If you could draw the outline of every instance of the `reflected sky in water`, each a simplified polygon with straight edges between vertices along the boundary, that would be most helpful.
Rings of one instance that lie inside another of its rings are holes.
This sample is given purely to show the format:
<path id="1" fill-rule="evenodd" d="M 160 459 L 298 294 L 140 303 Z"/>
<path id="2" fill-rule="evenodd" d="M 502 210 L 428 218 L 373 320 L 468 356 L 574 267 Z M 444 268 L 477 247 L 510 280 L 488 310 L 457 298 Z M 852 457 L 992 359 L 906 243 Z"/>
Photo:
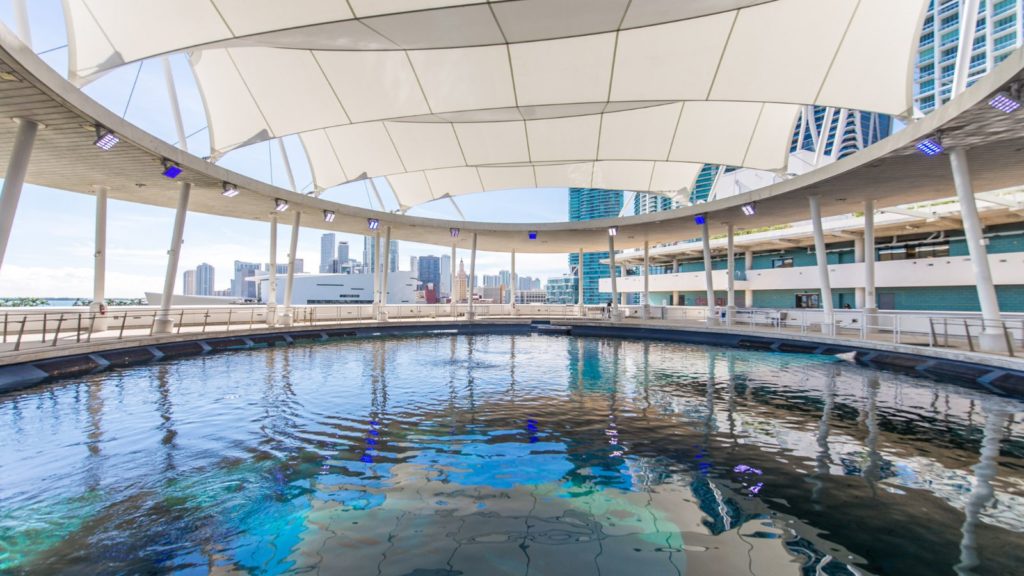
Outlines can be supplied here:
<path id="1" fill-rule="evenodd" d="M 484 574 L 1011 574 L 1024 563 L 1024 409 L 1015 401 L 929 380 L 873 371 L 828 357 L 757 352 L 666 343 L 535 335 L 448 336 L 357 340 L 227 353 L 106 373 L 0 397 L 0 573 L 336 573 L 413 575 Z"/>

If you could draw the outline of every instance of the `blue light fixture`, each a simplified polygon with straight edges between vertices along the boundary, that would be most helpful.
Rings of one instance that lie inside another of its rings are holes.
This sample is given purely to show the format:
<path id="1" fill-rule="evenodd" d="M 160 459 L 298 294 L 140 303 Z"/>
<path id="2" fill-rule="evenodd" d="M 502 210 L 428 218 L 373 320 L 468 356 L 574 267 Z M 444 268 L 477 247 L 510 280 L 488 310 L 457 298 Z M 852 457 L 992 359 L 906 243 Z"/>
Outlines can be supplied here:
<path id="1" fill-rule="evenodd" d="M 528 238 L 531 240 L 536 240 L 538 235 L 537 231 L 529 231 L 528 234 Z"/>
<path id="2" fill-rule="evenodd" d="M 96 139 L 94 143 L 97 147 L 105 151 L 112 149 L 119 141 L 119 137 L 111 131 L 96 125 Z"/>
<path id="3" fill-rule="evenodd" d="M 752 216 L 756 214 L 756 205 L 754 202 L 750 202 L 741 206 L 741 209 L 744 215 L 748 216 Z"/>
<path id="4" fill-rule="evenodd" d="M 694 220 L 697 225 L 704 225 L 706 222 L 706 215 L 704 214 L 697 214 L 699 215 L 695 215 Z"/>
<path id="5" fill-rule="evenodd" d="M 367 218 L 368 230 L 374 231 L 379 229 L 380 223 L 378 219 L 374 218 Z"/>
<path id="6" fill-rule="evenodd" d="M 163 164 L 164 169 L 162 175 L 170 179 L 174 179 L 182 173 L 182 169 L 177 165 L 175 163 L 165 160 Z"/>
<path id="7" fill-rule="evenodd" d="M 452 238 L 458 238 L 460 234 L 460 229 L 455 227 L 451 227 L 453 228 L 450 228 L 450 234 Z"/>
<path id="8" fill-rule="evenodd" d="M 916 147 L 919 151 L 927 156 L 936 156 L 944 152 L 944 148 L 937 137 L 931 137 L 919 142 Z"/>
<path id="9" fill-rule="evenodd" d="M 989 100 L 988 104 L 993 108 L 1008 114 L 1018 110 L 1022 105 L 1020 101 L 1007 92 L 1003 91 L 998 93 Z"/>

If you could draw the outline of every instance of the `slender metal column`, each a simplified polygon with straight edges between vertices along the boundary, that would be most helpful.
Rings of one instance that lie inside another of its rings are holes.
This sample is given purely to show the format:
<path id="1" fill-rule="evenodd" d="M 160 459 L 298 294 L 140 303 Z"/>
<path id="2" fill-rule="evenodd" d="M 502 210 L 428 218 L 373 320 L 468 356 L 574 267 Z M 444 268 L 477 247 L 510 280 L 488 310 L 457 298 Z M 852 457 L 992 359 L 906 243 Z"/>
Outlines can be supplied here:
<path id="1" fill-rule="evenodd" d="M 584 255 L 582 247 L 578 252 L 578 265 L 577 270 L 578 292 L 578 300 L 579 314 L 581 317 L 585 316 L 585 290 L 583 269 Z"/>
<path id="2" fill-rule="evenodd" d="M 95 186 L 96 201 L 95 228 L 94 279 L 93 300 L 90 306 L 90 312 L 95 315 L 90 323 L 93 332 L 101 332 L 106 330 L 108 326 L 108 320 L 105 315 L 105 282 L 107 207 L 108 186 Z"/>
<path id="3" fill-rule="evenodd" d="M 822 333 L 831 334 L 831 324 L 834 310 L 833 309 L 832 294 L 828 267 L 826 246 L 824 238 L 820 206 L 820 196 L 812 195 L 809 199 L 819 280 L 824 318 L 822 324 Z"/>
<path id="4" fill-rule="evenodd" d="M 709 323 L 717 322 L 718 319 L 715 314 L 715 300 L 713 280 L 713 270 L 710 247 L 709 228 L 705 217 L 705 221 L 702 227 L 703 259 L 705 271 L 707 319 Z"/>
<path id="5" fill-rule="evenodd" d="M 25 119 L 16 119 L 19 124 L 0 196 L 0 268 L 2 265 L 11 234 L 14 219 L 17 209 L 36 135 L 40 125 L 33 121 Z"/>
<path id="6" fill-rule="evenodd" d="M 875 265 L 876 257 L 874 223 L 874 200 L 866 200 L 864 206 L 864 275 L 865 279 L 864 300 L 864 308 L 865 314 L 877 314 L 877 302 L 875 280 Z"/>
<path id="7" fill-rule="evenodd" d="M 477 249 L 477 233 L 474 233 L 472 237 L 472 246 L 471 253 L 470 272 L 467 284 L 467 295 L 469 306 L 469 310 L 467 314 L 467 319 L 471 320 L 475 320 L 474 300 L 473 295 L 474 295 L 476 279 L 475 272 Z"/>
<path id="8" fill-rule="evenodd" d="M 730 222 L 727 226 L 727 322 L 730 326 L 733 323 L 736 309 L 735 294 L 735 257 L 734 234 L 734 225 Z"/>
<path id="9" fill-rule="evenodd" d="M 744 253 L 744 272 L 747 283 L 747 287 L 745 290 L 745 308 L 754 308 L 754 292 L 751 286 L 753 285 L 751 272 L 753 264 L 753 250 L 747 249 Z"/>
<path id="10" fill-rule="evenodd" d="M 512 315 L 516 317 L 517 313 L 515 304 L 516 298 L 516 287 L 517 289 L 516 281 L 516 253 L 515 249 L 512 248 L 511 255 L 510 299 Z"/>
<path id="11" fill-rule="evenodd" d="M 609 267 L 612 295 L 612 318 L 617 320 L 618 314 L 618 308 L 619 304 L 618 300 L 617 277 L 617 268 L 615 262 L 615 257 L 614 236 L 609 235 Z"/>
<path id="12" fill-rule="evenodd" d="M 266 316 L 268 326 L 274 326 L 277 322 L 277 233 L 278 218 L 276 214 L 271 214 L 270 233 L 268 283 L 267 312 Z"/>
<path id="13" fill-rule="evenodd" d="M 650 261 L 649 256 L 649 241 L 645 241 L 644 244 L 644 271 L 643 269 L 644 276 L 642 318 L 646 320 L 649 318 L 650 299 L 649 280 Z"/>
<path id="14" fill-rule="evenodd" d="M 381 320 L 387 320 L 387 314 L 386 305 L 388 305 L 389 287 L 390 255 L 390 249 L 391 227 L 387 226 L 385 229 L 385 235 L 382 249 L 383 253 L 382 259 L 377 260 L 382 263 L 381 279 Z"/>
<path id="15" fill-rule="evenodd" d="M 679 306 L 679 290 L 673 290 L 671 298 L 671 306 Z M 678 259 L 673 258 L 672 263 L 672 274 L 677 274 L 679 270 Z"/>
<path id="16" fill-rule="evenodd" d="M 451 265 L 450 288 L 449 287 L 450 295 L 450 310 L 452 318 L 457 318 L 457 301 L 455 292 L 456 280 L 456 245 L 453 241 L 451 253 Z"/>
<path id="17" fill-rule="evenodd" d="M 170 60 L 168 56 L 163 56 L 162 61 L 165 80 L 165 85 L 170 101 L 173 114 L 172 115 L 175 122 L 176 133 L 178 138 L 178 146 L 182 149 L 188 151 L 188 146 L 186 133 L 184 127 L 180 106 Z"/>
<path id="18" fill-rule="evenodd" d="M 163 290 L 160 309 L 154 320 L 153 333 L 170 333 L 175 325 L 170 316 L 170 312 L 180 256 L 180 252 L 183 239 L 183 233 L 192 184 L 182 181 L 179 185 L 179 195 L 173 227 Z"/>
<path id="19" fill-rule="evenodd" d="M 374 231 L 373 242 L 373 249 L 371 255 L 371 271 L 373 275 L 373 296 L 372 315 L 375 320 L 379 319 L 381 298 L 381 289 L 380 274 L 381 270 L 380 259 L 380 230 Z"/>
<path id="20" fill-rule="evenodd" d="M 854 260 L 856 264 L 860 264 L 864 263 L 865 244 L 863 237 L 859 236 L 854 238 Z M 859 310 L 864 308 L 866 288 L 865 290 L 866 282 L 864 286 L 855 287 L 855 308 Z"/>
<path id="21" fill-rule="evenodd" d="M 1006 351 L 1006 344 L 1001 324 L 1001 314 L 989 264 L 987 251 L 981 223 L 978 213 L 965 150 L 959 148 L 950 151 L 950 158 L 957 195 L 961 208 L 961 216 L 975 278 L 982 315 L 985 326 L 980 337 L 981 349 L 988 352 Z"/>
<path id="22" fill-rule="evenodd" d="M 280 323 L 284 326 L 288 326 L 292 325 L 294 317 L 293 310 L 293 289 L 295 269 L 295 263 L 301 216 L 301 212 L 296 209 L 292 226 L 288 257 L 288 267 L 285 286 L 284 303 L 284 310 L 280 317 Z"/>

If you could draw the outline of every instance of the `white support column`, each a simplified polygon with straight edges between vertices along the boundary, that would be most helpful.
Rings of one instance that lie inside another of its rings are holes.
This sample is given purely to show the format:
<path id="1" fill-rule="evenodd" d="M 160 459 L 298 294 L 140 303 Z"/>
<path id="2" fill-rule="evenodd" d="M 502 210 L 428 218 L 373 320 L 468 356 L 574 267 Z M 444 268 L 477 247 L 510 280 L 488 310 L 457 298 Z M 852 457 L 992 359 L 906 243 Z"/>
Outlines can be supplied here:
<path id="1" fill-rule="evenodd" d="M 27 6 L 27 0 L 14 0 L 13 5 L 14 16 L 17 34 L 24 44 L 34 51 L 33 41 L 31 31 L 30 23 Z"/>
<path id="2" fill-rule="evenodd" d="M 988 259 L 986 244 L 973 190 L 965 149 L 958 148 L 950 151 L 950 158 L 960 211 L 976 284 L 985 327 L 979 339 L 982 350 L 988 352 L 1006 352 L 1005 336 L 1001 324 L 1001 315 Z"/>
<path id="3" fill-rule="evenodd" d="M 865 279 L 864 294 L 864 311 L 866 315 L 877 314 L 877 302 L 875 280 L 875 265 L 876 257 L 874 223 L 874 200 L 866 200 L 864 206 L 864 275 Z"/>
<path id="4" fill-rule="evenodd" d="M 274 326 L 277 322 L 277 229 L 278 219 L 276 214 L 272 214 L 270 224 L 270 233 L 268 283 L 267 310 L 266 317 L 268 326 Z"/>
<path id="5" fill-rule="evenodd" d="M 754 296 L 753 289 L 750 287 L 753 285 L 751 272 L 753 264 L 753 250 L 747 249 L 744 253 L 744 274 L 746 278 L 745 301 L 745 308 L 754 308 Z"/>
<path id="6" fill-rule="evenodd" d="M 381 308 L 381 280 L 380 275 L 381 271 L 380 258 L 380 231 L 379 229 L 374 232 L 373 241 L 373 250 L 371 254 L 371 271 L 373 275 L 373 294 L 372 315 L 375 320 L 379 320 Z"/>
<path id="7" fill-rule="evenodd" d="M 708 323 L 716 323 L 718 319 L 715 313 L 715 299 L 714 292 L 712 263 L 710 245 L 709 229 L 706 218 L 702 226 L 703 261 L 705 270 L 706 298 L 707 302 L 706 304 Z"/>
<path id="8" fill-rule="evenodd" d="M 822 324 L 822 332 L 826 334 L 832 334 L 833 305 L 825 242 L 821 217 L 820 202 L 820 196 L 812 195 L 809 199 L 819 280 L 824 318 Z"/>
<path id="9" fill-rule="evenodd" d="M 516 250 L 512 248 L 511 255 L 510 297 L 511 311 L 513 317 L 517 315 L 516 307 L 515 303 L 516 299 L 517 284 L 516 273 Z"/>
<path id="10" fill-rule="evenodd" d="M 284 326 L 291 326 L 294 319 L 293 304 L 293 289 L 295 269 L 295 263 L 301 215 L 300 211 L 296 208 L 292 226 L 288 257 L 288 267 L 285 286 L 284 303 L 284 310 L 280 317 L 280 324 Z"/>
<path id="11" fill-rule="evenodd" d="M 858 236 L 854 238 L 854 260 L 856 264 L 860 264 L 864 263 L 865 245 L 863 237 Z M 863 310 L 865 303 L 865 286 L 855 287 L 855 308 L 859 310 Z"/>
<path id="12" fill-rule="evenodd" d="M 972 57 L 978 14 L 979 0 L 960 0 L 958 51 L 955 63 L 950 96 L 950 100 L 954 99 L 966 89 Z"/>
<path id="13" fill-rule="evenodd" d="M 37 133 L 40 125 L 34 121 L 23 119 L 15 119 L 19 124 L 0 196 L 0 268 L 3 262 L 8 245 L 28 166 Z"/>
<path id="14" fill-rule="evenodd" d="M 279 150 L 282 157 L 287 177 L 292 191 L 297 192 L 297 187 L 289 157 L 282 136 L 277 139 Z"/>
<path id="15" fill-rule="evenodd" d="M 586 317 L 585 290 L 583 269 L 584 261 L 584 252 L 582 248 L 578 252 L 577 282 L 578 282 L 578 296 L 579 317 Z"/>
<path id="16" fill-rule="evenodd" d="M 649 241 L 644 241 L 644 257 L 643 264 L 644 268 L 643 272 L 644 278 L 643 289 L 642 318 L 645 320 L 649 319 L 650 300 L 649 279 L 650 260 L 649 257 Z"/>
<path id="17" fill-rule="evenodd" d="M 163 290 L 160 309 L 154 320 L 153 332 L 159 334 L 170 333 L 174 326 L 174 321 L 170 316 L 170 311 L 180 256 L 180 252 L 183 239 L 183 233 L 192 184 L 182 181 L 179 185 L 179 195 L 173 227 Z"/>
<path id="18" fill-rule="evenodd" d="M 456 284 L 456 256 L 457 252 L 455 243 L 453 241 L 451 253 L 451 263 L 450 298 L 450 314 L 453 319 L 457 317 L 457 303 L 455 290 Z"/>
<path id="19" fill-rule="evenodd" d="M 679 290 L 673 290 L 671 297 L 671 306 L 679 306 Z M 678 265 L 678 259 L 673 257 L 672 264 L 672 274 L 677 274 L 679 266 Z"/>
<path id="20" fill-rule="evenodd" d="M 382 247 L 382 257 L 377 259 L 381 264 L 381 309 L 380 320 L 387 320 L 387 308 L 389 297 L 389 288 L 390 256 L 391 226 L 386 226 L 384 240 Z"/>
<path id="21" fill-rule="evenodd" d="M 617 281 L 617 271 L 615 261 L 615 257 L 614 236 L 609 235 L 609 268 L 611 284 L 612 296 L 611 319 L 619 319 L 619 309 Z"/>
<path id="22" fill-rule="evenodd" d="M 467 284 L 467 295 L 469 306 L 469 310 L 467 314 L 467 320 L 475 320 L 474 302 L 474 298 L 473 298 L 476 280 L 475 271 L 477 248 L 477 233 L 474 233 L 472 237 L 472 246 L 471 253 L 470 272 Z"/>
<path id="23" fill-rule="evenodd" d="M 736 276 L 735 263 L 734 225 L 728 222 L 727 227 L 727 324 L 732 325 L 735 315 L 736 310 L 735 293 L 735 274 Z"/>
<path id="24" fill-rule="evenodd" d="M 188 152 L 187 136 L 185 131 L 179 102 L 171 65 L 170 60 L 168 56 L 164 56 L 162 60 L 165 79 L 165 86 L 169 97 L 172 110 L 172 116 L 175 122 L 176 133 L 178 138 L 178 147 Z"/>
<path id="25" fill-rule="evenodd" d="M 108 187 L 103 186 L 94 187 L 96 199 L 95 230 L 94 275 L 93 301 L 90 306 L 90 311 L 94 316 L 90 324 L 93 332 L 101 332 L 106 330 L 108 326 L 108 320 L 106 316 L 105 295 L 105 265 L 107 214 Z"/>

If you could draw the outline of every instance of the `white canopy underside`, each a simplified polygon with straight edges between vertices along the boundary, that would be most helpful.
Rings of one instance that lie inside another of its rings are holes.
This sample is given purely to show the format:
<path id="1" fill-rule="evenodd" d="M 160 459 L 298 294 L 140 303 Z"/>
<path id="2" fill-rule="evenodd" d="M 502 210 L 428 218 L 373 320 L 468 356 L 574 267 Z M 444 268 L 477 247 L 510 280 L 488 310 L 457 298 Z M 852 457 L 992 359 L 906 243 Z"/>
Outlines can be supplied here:
<path id="1" fill-rule="evenodd" d="M 670 193 L 691 186 L 703 162 L 771 170 L 784 168 L 799 105 L 815 104 L 900 115 L 910 109 L 913 59 L 926 0 L 526 0 L 485 2 L 477 0 L 175 0 L 65 0 L 69 32 L 71 77 L 80 82 L 121 64 L 187 48 L 205 102 L 213 155 L 275 137 L 300 134 L 319 189 L 361 176 L 387 176 L 404 208 L 449 195 L 510 188 L 584 186 Z"/>

